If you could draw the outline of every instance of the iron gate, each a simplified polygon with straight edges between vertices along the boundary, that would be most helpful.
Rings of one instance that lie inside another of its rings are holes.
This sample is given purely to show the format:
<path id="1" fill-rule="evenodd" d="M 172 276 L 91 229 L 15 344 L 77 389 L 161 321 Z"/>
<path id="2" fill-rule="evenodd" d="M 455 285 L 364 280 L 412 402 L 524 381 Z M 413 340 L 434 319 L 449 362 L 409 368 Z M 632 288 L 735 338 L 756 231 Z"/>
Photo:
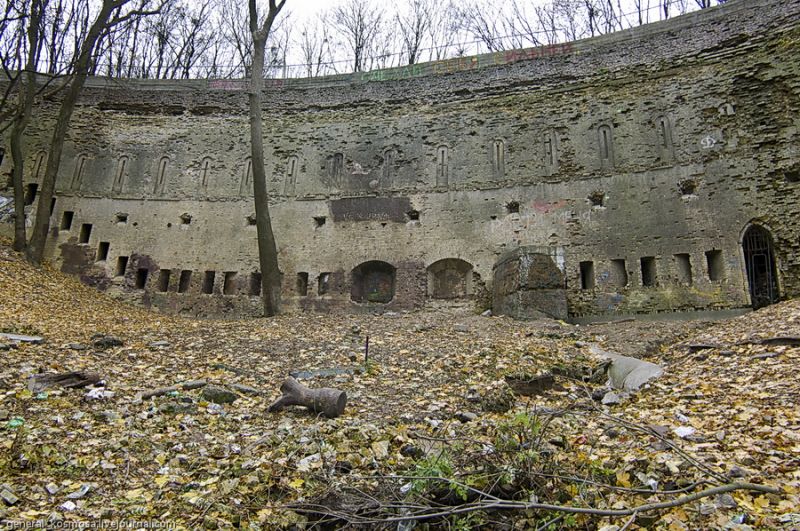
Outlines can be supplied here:
<path id="1" fill-rule="evenodd" d="M 746 232 L 743 239 L 743 247 L 747 274 L 753 308 L 757 309 L 777 302 L 779 295 L 773 249 L 772 239 L 768 231 L 762 227 L 752 225 Z"/>

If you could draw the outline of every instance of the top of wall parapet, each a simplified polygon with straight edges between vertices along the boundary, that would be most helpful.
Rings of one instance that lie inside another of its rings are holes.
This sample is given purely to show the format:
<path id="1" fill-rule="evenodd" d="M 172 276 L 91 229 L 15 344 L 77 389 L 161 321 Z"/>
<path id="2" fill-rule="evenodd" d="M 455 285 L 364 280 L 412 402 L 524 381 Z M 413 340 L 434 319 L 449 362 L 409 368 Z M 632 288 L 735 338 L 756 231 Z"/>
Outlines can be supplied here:
<path id="1" fill-rule="evenodd" d="M 302 100 L 322 103 L 341 102 L 341 88 L 347 88 L 354 93 L 344 99 L 357 100 L 407 98 L 423 92 L 451 92 L 489 89 L 510 84 L 533 84 L 539 86 L 551 86 L 592 76 L 599 71 L 613 71 L 640 66 L 659 69 L 666 63 L 679 64 L 682 58 L 724 56 L 727 49 L 748 48 L 748 40 L 767 37 L 775 28 L 800 26 L 800 0 L 729 0 L 726 4 L 694 12 L 674 18 L 604 35 L 563 44 L 505 51 L 373 71 L 311 78 L 267 79 L 265 91 L 272 94 L 271 100 L 293 99 L 288 93 L 301 92 Z M 98 77 L 87 79 L 86 89 L 156 92 L 170 92 L 243 93 L 248 87 L 247 79 L 209 80 L 158 80 L 112 79 Z"/>

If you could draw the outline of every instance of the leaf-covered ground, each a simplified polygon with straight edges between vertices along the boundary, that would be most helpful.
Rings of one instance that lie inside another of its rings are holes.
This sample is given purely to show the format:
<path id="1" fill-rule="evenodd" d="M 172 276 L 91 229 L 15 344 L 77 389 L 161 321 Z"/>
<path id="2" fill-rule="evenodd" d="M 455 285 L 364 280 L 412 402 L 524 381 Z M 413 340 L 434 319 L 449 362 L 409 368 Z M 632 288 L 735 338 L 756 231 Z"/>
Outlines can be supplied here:
<path id="1" fill-rule="evenodd" d="M 0 503 L 0 521 L 61 520 L 80 522 L 120 519 L 171 522 L 182 528 L 385 528 L 522 529 L 548 528 L 764 529 L 800 527 L 800 428 L 798 372 L 800 347 L 762 340 L 800 334 L 800 303 L 792 301 L 721 323 L 635 322 L 579 327 L 553 321 L 524 322 L 476 316 L 464 309 L 451 308 L 377 316 L 290 315 L 268 320 L 190 320 L 123 305 L 49 268 L 33 269 L 3 244 L 0 248 L 0 331 L 39 335 L 46 341 L 0 352 L 0 488 L 14 497 Z M 666 373 L 640 391 L 608 406 L 598 402 L 605 380 L 586 381 L 601 360 L 592 353 L 596 346 L 663 364 Z M 302 379 L 309 387 L 339 387 L 348 393 L 345 415 L 329 421 L 297 408 L 270 414 L 267 409 L 289 371 L 340 368 L 340 374 Z M 492 510 L 493 500 L 613 509 L 667 501 L 734 480 L 782 488 L 781 494 L 738 491 L 632 516 L 605 517 L 532 509 Z M 27 390 L 28 378 L 39 372 L 89 371 L 102 375 L 112 396 L 89 398 L 87 389 Z M 198 378 L 230 389 L 235 383 L 254 387 L 260 394 L 242 393 L 232 405 L 205 402 L 202 389 L 179 391 L 142 401 L 140 393 Z M 503 379 L 507 375 L 533 375 L 556 370 L 556 386 L 535 397 L 514 396 Z M 96 333 L 120 338 L 122 345 L 102 348 L 93 345 Z M 414 522 L 413 515 L 441 514 Z M 367 335 L 370 361 L 363 363 Z"/>

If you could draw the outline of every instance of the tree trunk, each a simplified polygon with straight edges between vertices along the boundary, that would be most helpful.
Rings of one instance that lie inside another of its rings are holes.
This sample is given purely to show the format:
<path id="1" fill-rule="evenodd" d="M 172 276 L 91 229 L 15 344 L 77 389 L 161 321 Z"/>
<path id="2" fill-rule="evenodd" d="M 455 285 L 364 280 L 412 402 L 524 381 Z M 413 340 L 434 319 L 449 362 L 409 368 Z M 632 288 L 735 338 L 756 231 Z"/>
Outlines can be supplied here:
<path id="1" fill-rule="evenodd" d="M 254 44 L 252 65 L 250 75 L 249 114 L 251 138 L 251 154 L 259 261 L 261 273 L 263 308 L 265 317 L 274 316 L 279 312 L 281 281 L 277 257 L 277 248 L 271 224 L 264 158 L 262 114 L 263 77 L 265 55 L 265 45 L 275 18 L 285 3 L 285 0 L 276 5 L 275 0 L 270 0 L 268 13 L 262 28 L 258 27 L 258 17 L 255 0 L 249 0 L 250 26 Z"/>
<path id="2" fill-rule="evenodd" d="M 278 411 L 286 406 L 299 405 L 306 407 L 317 413 L 321 413 L 329 418 L 339 417 L 345 409 L 347 399 L 345 391 L 332 388 L 311 389 L 301 384 L 293 378 L 289 376 L 280 387 L 282 396 L 268 407 L 269 412 Z"/>
<path id="3" fill-rule="evenodd" d="M 55 190 L 56 181 L 62 155 L 64 142 L 74 108 L 88 73 L 95 46 L 100 37 L 105 30 L 113 10 L 118 8 L 125 3 L 121 0 L 104 0 L 97 16 L 81 46 L 80 53 L 76 62 L 74 76 L 69 85 L 65 96 L 60 106 L 51 142 L 51 150 L 49 154 L 43 179 L 31 238 L 27 251 L 28 260 L 35 264 L 40 264 L 43 259 L 47 235 L 49 230 L 50 206 Z"/>
<path id="4" fill-rule="evenodd" d="M 12 172 L 12 180 L 14 193 L 15 213 L 15 224 L 13 250 L 22 252 L 27 246 L 25 207 L 24 174 L 24 159 L 22 147 L 22 137 L 29 122 L 36 92 L 36 76 L 35 72 L 37 53 L 41 43 L 39 36 L 39 30 L 41 18 L 41 1 L 33 0 L 30 5 L 30 13 L 27 32 L 28 44 L 28 55 L 25 67 L 24 81 L 18 92 L 18 105 L 10 136 L 10 144 L 13 167 Z"/>
<path id="5" fill-rule="evenodd" d="M 12 178 L 14 197 L 14 206 L 15 212 L 13 250 L 18 251 L 24 251 L 27 246 L 25 209 L 23 176 L 24 172 L 24 161 L 21 144 L 22 142 L 22 134 L 27 124 L 27 118 L 19 117 L 15 121 L 10 136 L 10 145 L 12 161 Z M 29 112 L 26 113 L 29 117 Z"/>

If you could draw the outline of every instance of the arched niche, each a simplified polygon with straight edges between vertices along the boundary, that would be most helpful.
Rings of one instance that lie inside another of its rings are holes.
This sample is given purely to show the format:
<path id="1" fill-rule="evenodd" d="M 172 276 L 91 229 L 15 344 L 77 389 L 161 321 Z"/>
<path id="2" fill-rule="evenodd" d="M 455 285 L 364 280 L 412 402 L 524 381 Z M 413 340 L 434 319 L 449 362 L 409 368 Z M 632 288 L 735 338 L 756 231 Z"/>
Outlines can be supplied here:
<path id="1" fill-rule="evenodd" d="M 379 261 L 367 261 L 354 268 L 351 273 L 351 300 L 360 303 L 388 303 L 394 298 L 395 290 L 396 268 L 387 262 Z"/>
<path id="2" fill-rule="evenodd" d="M 428 297 L 435 299 L 459 299 L 469 297 L 472 293 L 471 279 L 473 267 L 469 262 L 456 258 L 449 258 L 435 261 L 427 268 L 428 286 Z"/>

